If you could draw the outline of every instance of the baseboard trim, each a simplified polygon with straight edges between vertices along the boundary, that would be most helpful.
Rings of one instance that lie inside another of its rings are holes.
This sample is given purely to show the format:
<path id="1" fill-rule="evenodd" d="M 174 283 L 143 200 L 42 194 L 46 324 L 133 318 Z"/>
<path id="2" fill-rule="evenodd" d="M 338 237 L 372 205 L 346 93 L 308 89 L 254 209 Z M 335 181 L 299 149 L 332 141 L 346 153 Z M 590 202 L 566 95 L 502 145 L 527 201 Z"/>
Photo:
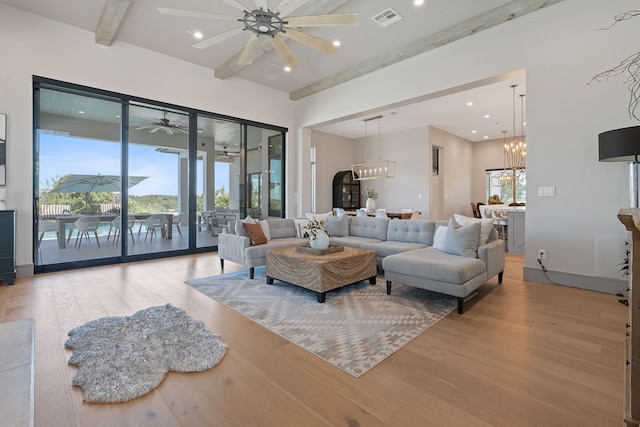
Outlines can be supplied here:
<path id="1" fill-rule="evenodd" d="M 527 281 L 532 281 L 542 283 L 547 283 L 595 291 L 612 294 L 622 293 L 626 295 L 628 284 L 628 280 L 624 279 L 616 279 L 603 277 L 591 276 L 547 270 L 546 274 L 539 268 L 523 267 L 523 279 Z"/>
<path id="2" fill-rule="evenodd" d="M 33 276 L 34 274 L 34 265 L 32 262 L 31 264 L 19 265 L 16 268 L 16 277 L 26 277 Z"/>

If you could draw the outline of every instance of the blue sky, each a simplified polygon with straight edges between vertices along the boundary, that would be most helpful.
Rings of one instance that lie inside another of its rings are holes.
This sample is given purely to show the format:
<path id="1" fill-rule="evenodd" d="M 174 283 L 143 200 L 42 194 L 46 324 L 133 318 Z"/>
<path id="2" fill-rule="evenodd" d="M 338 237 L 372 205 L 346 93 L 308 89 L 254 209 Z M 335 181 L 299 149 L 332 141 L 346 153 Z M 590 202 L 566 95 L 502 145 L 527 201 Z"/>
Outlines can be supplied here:
<path id="1" fill-rule="evenodd" d="M 40 189 L 46 188 L 46 179 L 69 174 L 89 174 L 120 175 L 120 144 L 96 140 L 46 134 L 40 134 Z M 178 195 L 178 155 L 169 153 L 163 153 L 155 151 L 155 147 L 131 144 L 129 155 L 129 176 L 148 176 L 145 180 L 129 189 L 129 194 L 134 195 L 156 194 L 169 195 Z M 228 164 L 218 162 L 216 166 L 215 176 L 216 190 L 222 186 L 229 190 L 229 173 Z M 202 193 L 202 171 L 201 162 L 198 162 L 198 194 Z"/>

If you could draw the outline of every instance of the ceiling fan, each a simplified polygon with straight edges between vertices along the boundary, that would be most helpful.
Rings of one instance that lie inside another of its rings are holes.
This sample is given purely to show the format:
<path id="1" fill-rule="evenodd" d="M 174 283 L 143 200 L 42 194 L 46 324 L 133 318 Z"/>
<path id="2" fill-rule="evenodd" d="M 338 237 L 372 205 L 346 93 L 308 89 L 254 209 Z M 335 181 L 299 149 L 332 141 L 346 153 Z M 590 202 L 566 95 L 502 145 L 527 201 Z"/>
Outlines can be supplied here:
<path id="1" fill-rule="evenodd" d="M 246 31 L 252 33 L 256 37 L 251 37 L 237 61 L 241 65 L 247 65 L 263 53 L 259 48 L 262 42 L 268 39 L 287 66 L 293 68 L 299 65 L 298 60 L 284 41 L 282 36 L 295 40 L 326 53 L 335 53 L 339 49 L 333 43 L 318 37 L 300 31 L 295 28 L 314 27 L 345 26 L 354 26 L 359 24 L 359 13 L 347 13 L 291 16 L 287 15 L 310 1 L 308 0 L 283 0 L 272 9 L 268 8 L 268 0 L 253 0 L 256 8 L 249 10 L 237 0 L 221 0 L 225 3 L 243 12 L 243 17 L 224 15 L 206 12 L 162 7 L 158 7 L 159 12 L 167 15 L 222 20 L 235 20 L 241 22 L 242 26 L 226 31 L 200 41 L 191 46 L 203 49 Z"/>
<path id="2" fill-rule="evenodd" d="M 218 157 L 221 158 L 231 159 L 231 158 L 240 156 L 240 153 L 231 152 L 233 153 L 231 153 L 227 151 L 227 146 L 225 146 L 224 145 L 222 154 Z"/>
<path id="3" fill-rule="evenodd" d="M 164 130 L 167 134 L 171 135 L 177 132 L 185 134 L 189 134 L 188 128 L 180 124 L 175 123 L 171 123 L 167 116 L 166 110 L 163 114 L 163 118 L 146 123 L 142 126 L 135 128 L 137 130 L 152 129 L 148 132 L 154 133 L 160 130 Z"/>

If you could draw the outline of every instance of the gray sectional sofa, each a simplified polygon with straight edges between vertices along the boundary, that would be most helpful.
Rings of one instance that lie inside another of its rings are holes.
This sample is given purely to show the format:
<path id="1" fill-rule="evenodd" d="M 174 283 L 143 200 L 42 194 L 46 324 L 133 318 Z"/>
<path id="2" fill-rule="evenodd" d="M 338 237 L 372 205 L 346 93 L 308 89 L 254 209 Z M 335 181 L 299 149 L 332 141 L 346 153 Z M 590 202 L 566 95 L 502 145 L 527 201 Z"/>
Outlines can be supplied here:
<path id="1" fill-rule="evenodd" d="M 331 244 L 370 249 L 376 252 L 379 269 L 384 271 L 388 295 L 394 282 L 455 296 L 458 300 L 458 312 L 462 315 L 464 299 L 486 281 L 497 275 L 501 284 L 505 261 L 505 242 L 499 239 L 496 231 L 492 227 L 486 243 L 479 245 L 474 254 L 461 255 L 434 248 L 434 236 L 438 226 L 451 228 L 447 221 L 407 220 L 365 217 L 345 217 L 339 220 L 332 217 L 327 219 L 327 229 L 331 235 Z M 266 219 L 268 239 L 265 245 L 252 246 L 248 237 L 243 235 L 241 222 L 237 221 L 228 225 L 219 236 L 219 255 L 222 269 L 226 260 L 241 264 L 250 269 L 249 277 L 253 278 L 255 267 L 266 264 L 266 251 L 307 243 L 308 238 L 299 238 L 301 224 L 299 219 Z"/>

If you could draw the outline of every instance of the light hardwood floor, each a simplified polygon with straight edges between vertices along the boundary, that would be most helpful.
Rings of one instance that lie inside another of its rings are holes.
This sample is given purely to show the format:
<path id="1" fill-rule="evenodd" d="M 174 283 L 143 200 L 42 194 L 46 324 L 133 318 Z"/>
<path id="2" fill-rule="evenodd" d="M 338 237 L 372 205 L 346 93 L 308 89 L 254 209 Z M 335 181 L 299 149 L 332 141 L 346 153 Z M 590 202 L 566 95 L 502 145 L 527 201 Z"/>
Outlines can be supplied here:
<path id="1" fill-rule="evenodd" d="M 218 256 L 212 253 L 41 275 L 17 279 L 14 286 L 0 285 L 0 323 L 35 317 L 35 426 L 395 426 L 619 426 L 622 418 L 623 354 L 626 314 L 614 295 L 522 281 L 523 257 L 508 255 L 503 285 L 498 286 L 495 278 L 483 285 L 462 316 L 453 312 L 360 378 L 353 377 L 183 283 L 188 279 L 220 274 Z M 128 315 L 140 309 L 169 302 L 184 309 L 193 317 L 204 321 L 208 329 L 217 332 L 231 347 L 221 364 L 203 373 L 169 373 L 160 387 L 145 396 L 124 404 L 84 404 L 79 390 L 70 385 L 75 368 L 67 364 L 70 354 L 63 346 L 67 331 L 85 322 L 103 316 Z M 242 267 L 227 262 L 226 273 Z"/>

